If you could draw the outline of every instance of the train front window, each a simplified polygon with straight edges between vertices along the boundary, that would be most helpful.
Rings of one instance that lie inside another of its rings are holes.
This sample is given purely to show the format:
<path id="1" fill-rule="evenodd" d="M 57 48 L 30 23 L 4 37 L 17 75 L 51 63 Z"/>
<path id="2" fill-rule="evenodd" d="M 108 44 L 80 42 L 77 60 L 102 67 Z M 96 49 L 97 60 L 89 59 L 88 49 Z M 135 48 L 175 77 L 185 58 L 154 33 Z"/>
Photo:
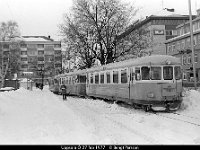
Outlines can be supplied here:
<path id="1" fill-rule="evenodd" d="M 161 67 L 151 67 L 151 80 L 161 80 Z"/>
<path id="2" fill-rule="evenodd" d="M 163 76 L 164 80 L 172 80 L 173 78 L 173 67 L 171 66 L 164 66 L 163 69 Z"/>
<path id="3" fill-rule="evenodd" d="M 175 74 L 175 78 L 176 80 L 180 80 L 182 77 L 181 67 L 179 66 L 175 66 L 174 68 Z"/>

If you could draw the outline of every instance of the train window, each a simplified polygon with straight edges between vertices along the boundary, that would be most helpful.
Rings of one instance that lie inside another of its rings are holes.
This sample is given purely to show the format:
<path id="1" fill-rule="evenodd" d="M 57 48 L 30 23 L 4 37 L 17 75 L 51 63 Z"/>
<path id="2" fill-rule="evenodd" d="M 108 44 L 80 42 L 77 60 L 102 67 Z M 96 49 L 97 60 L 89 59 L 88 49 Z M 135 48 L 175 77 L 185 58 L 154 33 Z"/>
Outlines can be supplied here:
<path id="1" fill-rule="evenodd" d="M 176 80 L 180 80 L 182 78 L 181 67 L 179 66 L 175 66 L 174 70 L 175 72 L 175 78 Z"/>
<path id="2" fill-rule="evenodd" d="M 161 67 L 151 67 L 151 80 L 161 80 Z"/>
<path id="3" fill-rule="evenodd" d="M 104 84 L 104 73 L 101 73 L 100 76 L 100 83 L 103 84 Z"/>
<path id="4" fill-rule="evenodd" d="M 71 84 L 71 77 L 69 77 L 69 84 Z"/>
<path id="5" fill-rule="evenodd" d="M 93 84 L 93 74 L 91 72 L 90 77 L 90 84 Z"/>
<path id="6" fill-rule="evenodd" d="M 142 76 L 142 80 L 149 80 L 150 78 L 150 68 L 148 67 L 143 67 L 141 68 Z"/>
<path id="7" fill-rule="evenodd" d="M 65 82 L 64 78 L 60 78 L 62 79 L 62 84 L 64 84 L 64 80 Z"/>
<path id="8" fill-rule="evenodd" d="M 107 82 L 108 83 L 110 83 L 110 72 L 106 72 Z"/>
<path id="9" fill-rule="evenodd" d="M 172 80 L 173 78 L 173 67 L 171 66 L 164 66 L 163 69 L 163 76 L 164 80 Z"/>
<path id="10" fill-rule="evenodd" d="M 98 73 L 96 74 L 95 75 L 95 84 L 99 84 L 99 73 Z"/>
<path id="11" fill-rule="evenodd" d="M 113 83 L 118 83 L 118 71 L 113 71 Z"/>
<path id="12" fill-rule="evenodd" d="M 127 69 L 123 69 L 125 70 L 121 70 L 121 83 L 127 83 Z"/>
<path id="13" fill-rule="evenodd" d="M 86 76 L 80 76 L 80 83 L 86 83 Z"/>
<path id="14" fill-rule="evenodd" d="M 140 72 L 140 68 L 138 67 L 136 67 L 135 70 L 135 78 L 136 80 L 140 80 L 141 78 Z"/>

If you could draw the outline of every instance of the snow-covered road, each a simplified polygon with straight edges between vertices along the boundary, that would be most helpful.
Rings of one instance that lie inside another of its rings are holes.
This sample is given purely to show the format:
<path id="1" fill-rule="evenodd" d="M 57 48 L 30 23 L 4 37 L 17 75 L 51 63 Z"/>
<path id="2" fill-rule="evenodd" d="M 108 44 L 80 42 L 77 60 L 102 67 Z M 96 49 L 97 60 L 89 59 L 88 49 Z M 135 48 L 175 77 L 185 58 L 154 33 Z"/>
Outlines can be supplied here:
<path id="1" fill-rule="evenodd" d="M 152 145 L 159 144 L 200 144 L 200 110 L 199 106 L 200 102 L 200 92 L 192 90 L 186 91 L 186 95 L 184 98 L 184 102 L 181 110 L 177 111 L 178 114 L 168 113 L 147 113 L 141 110 L 137 110 L 125 105 L 119 105 L 105 102 L 101 100 L 97 100 L 72 97 L 68 97 L 67 101 L 63 101 L 61 95 L 55 95 L 46 88 L 42 91 L 35 89 L 32 91 L 28 91 L 24 89 L 20 89 L 16 91 L 6 92 L 0 93 L 0 144 L 154 144 Z"/>

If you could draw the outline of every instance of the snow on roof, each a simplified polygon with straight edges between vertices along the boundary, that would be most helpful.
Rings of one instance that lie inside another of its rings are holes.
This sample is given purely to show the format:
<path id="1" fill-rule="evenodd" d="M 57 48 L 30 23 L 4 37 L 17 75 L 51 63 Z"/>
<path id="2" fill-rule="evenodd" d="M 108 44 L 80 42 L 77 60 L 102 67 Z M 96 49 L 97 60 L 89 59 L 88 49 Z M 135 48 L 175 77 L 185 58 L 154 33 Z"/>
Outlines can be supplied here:
<path id="1" fill-rule="evenodd" d="M 32 80 L 25 78 L 24 78 L 19 81 L 21 82 L 34 82 Z"/>
<path id="2" fill-rule="evenodd" d="M 151 15 L 154 16 L 161 16 L 174 17 L 183 17 L 184 15 L 177 14 L 174 12 L 167 11 L 166 8 L 165 10 L 161 10 L 156 12 Z"/>
<path id="3" fill-rule="evenodd" d="M 36 38 L 32 37 L 30 38 L 24 38 L 25 41 L 48 41 L 46 39 L 40 38 Z"/>
<path id="4" fill-rule="evenodd" d="M 23 40 L 26 41 L 43 41 L 41 42 L 48 41 L 52 41 L 54 40 L 50 38 L 45 36 L 23 36 Z"/>
<path id="5" fill-rule="evenodd" d="M 88 69 L 87 71 L 88 71 L 104 70 L 104 68 L 111 69 L 111 68 L 115 68 L 126 67 L 136 65 L 144 65 L 142 66 L 147 65 L 164 65 L 168 62 L 170 62 L 171 65 L 175 64 L 179 64 L 179 65 L 181 64 L 180 59 L 172 56 L 166 55 L 153 55 L 149 56 L 145 56 L 140 58 L 134 59 L 130 59 L 123 61 L 112 63 L 98 67 Z"/>

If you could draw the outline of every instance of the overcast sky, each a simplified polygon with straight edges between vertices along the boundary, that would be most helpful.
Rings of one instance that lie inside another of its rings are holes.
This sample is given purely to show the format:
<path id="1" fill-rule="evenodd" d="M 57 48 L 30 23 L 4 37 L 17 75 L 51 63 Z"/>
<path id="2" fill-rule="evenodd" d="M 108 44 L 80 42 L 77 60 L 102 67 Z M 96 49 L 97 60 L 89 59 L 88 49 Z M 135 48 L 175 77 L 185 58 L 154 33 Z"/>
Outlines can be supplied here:
<path id="1" fill-rule="evenodd" d="M 59 40 L 58 26 L 63 20 L 63 14 L 68 12 L 72 4 L 72 0 L 0 0 L 0 22 L 4 21 L 5 22 L 9 20 L 15 20 L 19 24 L 22 35 L 42 35 L 46 36 L 50 35 L 54 40 Z M 137 15 L 136 19 L 154 14 L 158 14 L 163 8 L 174 8 L 176 14 L 188 14 L 188 0 L 134 0 L 135 2 L 136 7 L 141 8 Z M 196 9 L 200 8 L 200 1 L 196 0 L 191 0 L 192 7 L 192 11 L 193 15 L 196 14 Z M 121 0 L 124 2 L 132 2 L 133 0 Z"/>

